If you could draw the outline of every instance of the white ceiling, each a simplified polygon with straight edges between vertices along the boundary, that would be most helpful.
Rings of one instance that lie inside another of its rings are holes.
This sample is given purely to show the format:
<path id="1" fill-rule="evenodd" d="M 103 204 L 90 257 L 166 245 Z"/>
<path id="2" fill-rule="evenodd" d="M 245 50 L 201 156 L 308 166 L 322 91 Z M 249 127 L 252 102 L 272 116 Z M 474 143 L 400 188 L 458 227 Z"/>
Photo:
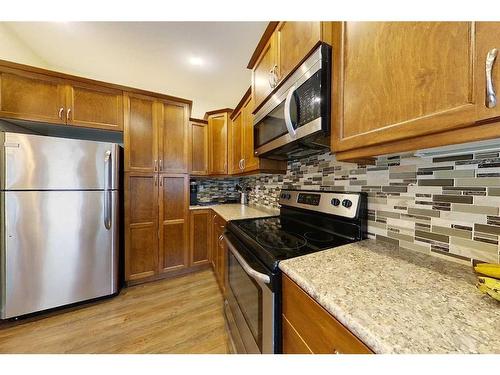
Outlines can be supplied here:
<path id="1" fill-rule="evenodd" d="M 193 100 L 193 117 L 202 117 L 206 111 L 235 106 L 250 85 L 251 75 L 246 66 L 262 34 L 267 26 L 267 22 L 8 22 L 3 24 L 14 33 L 54 70 L 95 79 L 177 96 Z M 196 66 L 189 64 L 189 59 L 194 57 L 202 59 L 204 65 Z"/>

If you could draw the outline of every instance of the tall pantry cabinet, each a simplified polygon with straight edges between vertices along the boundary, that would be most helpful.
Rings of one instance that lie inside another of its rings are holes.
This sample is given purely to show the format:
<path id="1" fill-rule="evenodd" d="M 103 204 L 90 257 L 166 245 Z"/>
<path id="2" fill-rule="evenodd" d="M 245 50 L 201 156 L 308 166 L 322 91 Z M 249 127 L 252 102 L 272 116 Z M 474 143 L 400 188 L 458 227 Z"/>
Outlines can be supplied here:
<path id="1" fill-rule="evenodd" d="M 181 273 L 189 267 L 188 224 L 189 203 L 188 196 L 189 178 L 188 174 L 189 138 L 189 105 L 133 93 L 125 93 L 124 98 L 125 187 L 125 280 L 130 284 L 158 279 L 173 274 Z"/>

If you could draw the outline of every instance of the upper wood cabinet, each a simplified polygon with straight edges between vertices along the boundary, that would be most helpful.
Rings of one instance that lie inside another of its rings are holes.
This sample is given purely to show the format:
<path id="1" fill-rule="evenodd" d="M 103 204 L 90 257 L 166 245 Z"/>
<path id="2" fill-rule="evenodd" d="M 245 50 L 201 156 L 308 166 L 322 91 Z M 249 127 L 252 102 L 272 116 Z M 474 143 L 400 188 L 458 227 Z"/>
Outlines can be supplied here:
<path id="1" fill-rule="evenodd" d="M 229 165 L 228 172 L 230 174 L 240 173 L 244 170 L 243 163 L 243 114 L 241 110 L 232 120 L 229 125 L 228 150 Z"/>
<path id="2" fill-rule="evenodd" d="M 286 78 L 301 61 L 308 55 L 321 39 L 321 22 L 290 22 L 284 21 L 279 24 L 276 30 L 277 36 L 278 68 L 279 80 Z"/>
<path id="3" fill-rule="evenodd" d="M 209 174 L 214 175 L 222 175 L 227 174 L 228 149 L 227 151 L 228 144 L 227 140 L 228 132 L 228 121 L 229 119 L 228 112 L 219 113 L 208 115 L 208 123 L 209 145 L 210 152 L 209 161 Z"/>
<path id="4" fill-rule="evenodd" d="M 265 167 L 279 171 L 281 170 L 286 171 L 286 162 L 280 162 L 269 160 L 260 159 L 255 156 L 254 147 L 254 132 L 253 115 L 252 113 L 254 105 L 253 96 L 250 96 L 245 102 L 242 107 L 241 114 L 242 112 L 242 134 L 243 132 L 242 141 L 243 145 L 242 148 L 243 166 L 244 172 L 254 171 L 259 169 L 261 164 Z"/>
<path id="5" fill-rule="evenodd" d="M 190 151 L 191 157 L 190 170 L 190 174 L 195 175 L 208 175 L 209 165 L 209 147 L 208 122 L 203 120 L 193 120 L 190 122 L 191 130 L 190 132 L 191 136 L 191 144 Z"/>
<path id="6" fill-rule="evenodd" d="M 500 22 L 476 22 L 476 66 L 475 76 L 477 80 L 476 99 L 477 97 L 477 119 L 482 120 L 500 117 L 500 66 Z M 496 104 L 489 102 L 487 92 L 487 77 L 491 77 L 491 87 L 496 95 Z M 486 72 L 487 61 L 491 69 L 491 73 Z"/>
<path id="7" fill-rule="evenodd" d="M 156 119 L 157 115 L 155 112 L 156 106 L 156 102 L 155 98 L 129 93 L 127 93 L 124 98 L 125 117 L 124 136 L 125 170 L 133 172 L 147 172 L 152 173 L 158 171 L 158 143 L 157 139 L 158 131 L 158 122 Z"/>
<path id="8" fill-rule="evenodd" d="M 188 173 L 189 134 L 188 104 L 162 101 L 155 98 L 133 93 L 125 93 L 125 167 L 126 171 L 156 172 L 165 173 Z"/>
<path id="9" fill-rule="evenodd" d="M 157 175 L 136 173 L 125 173 L 125 279 L 128 281 L 151 278 L 157 274 L 158 266 L 158 179 Z"/>
<path id="10" fill-rule="evenodd" d="M 71 125 L 109 130 L 119 131 L 123 130 L 123 91 L 106 87 L 101 87 L 78 82 L 70 82 L 66 90 L 67 95 L 65 112 L 67 123 Z"/>
<path id="11" fill-rule="evenodd" d="M 301 22 L 283 21 L 276 24 L 273 32 L 269 34 L 268 29 L 264 34 L 248 66 L 252 71 L 252 92 L 254 100 L 254 106 L 252 112 L 255 112 L 259 107 L 283 80 L 299 66 L 299 65 L 321 41 L 331 44 L 331 30 L 329 23 L 316 21 L 312 22 Z M 271 26 L 276 23 L 270 23 Z"/>
<path id="12" fill-rule="evenodd" d="M 277 38 L 275 33 L 268 39 L 268 41 L 261 53 L 253 68 L 252 81 L 252 93 L 254 97 L 256 107 L 262 103 L 272 91 L 277 84 L 279 74 L 278 69 Z"/>
<path id="13" fill-rule="evenodd" d="M 65 86 L 63 80 L 56 78 L 40 74 L 5 68 L 1 68 L 0 75 L 0 117 L 16 119 L 29 120 L 53 123 L 58 124 L 66 124 L 66 119 L 64 111 L 65 107 Z"/>
<path id="14" fill-rule="evenodd" d="M 159 122 L 159 156 L 159 168 L 160 172 L 175 173 L 188 173 L 189 141 L 189 109 L 188 104 L 172 102 L 160 102 L 158 108 L 159 112 L 158 116 Z"/>
<path id="15" fill-rule="evenodd" d="M 123 94 L 122 90 L 87 83 L 64 79 L 54 76 L 0 66 L 0 117 L 58 124 L 62 124 L 118 131 L 123 131 Z"/>
<path id="16" fill-rule="evenodd" d="M 337 26 L 337 43 L 333 43 L 334 49 L 334 71 L 333 83 L 335 85 L 333 111 L 334 118 L 333 151 L 339 151 L 437 132 L 470 124 L 475 121 L 474 72 L 474 25 L 470 22 L 346 22 Z"/>
<path id="17" fill-rule="evenodd" d="M 286 170 L 286 162 L 266 159 L 255 158 L 254 149 L 253 114 L 252 116 L 253 100 L 251 93 L 251 89 L 249 88 L 231 115 L 229 124 L 228 139 L 229 174 L 238 174 L 254 172 L 284 173 Z"/>

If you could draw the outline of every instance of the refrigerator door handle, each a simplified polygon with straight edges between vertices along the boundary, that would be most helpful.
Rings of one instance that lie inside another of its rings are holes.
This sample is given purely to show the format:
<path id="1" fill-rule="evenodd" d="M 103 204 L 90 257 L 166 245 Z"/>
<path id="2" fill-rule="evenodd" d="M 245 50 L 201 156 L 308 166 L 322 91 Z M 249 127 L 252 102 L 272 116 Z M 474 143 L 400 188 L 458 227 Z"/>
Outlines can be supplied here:
<path id="1" fill-rule="evenodd" d="M 109 149 L 105 154 L 104 163 L 105 161 L 104 192 L 104 224 L 106 229 L 109 230 L 111 229 L 112 221 L 111 216 L 112 218 L 111 197 L 111 192 L 110 188 L 112 176 L 112 167 L 111 169 L 112 163 L 111 157 L 112 153 Z"/>

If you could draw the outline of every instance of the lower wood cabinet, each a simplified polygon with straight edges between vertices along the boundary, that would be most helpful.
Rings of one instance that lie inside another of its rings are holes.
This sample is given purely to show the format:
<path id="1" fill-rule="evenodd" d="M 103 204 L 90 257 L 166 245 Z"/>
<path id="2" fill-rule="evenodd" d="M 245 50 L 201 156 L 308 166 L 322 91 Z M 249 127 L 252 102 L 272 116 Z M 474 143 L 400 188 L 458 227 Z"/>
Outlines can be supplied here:
<path id="1" fill-rule="evenodd" d="M 190 211 L 190 263 L 193 265 L 209 264 L 210 260 L 211 240 L 211 220 L 212 210 L 208 209 L 201 209 L 199 210 L 194 210 Z"/>
<path id="2" fill-rule="evenodd" d="M 187 268 L 189 266 L 188 223 L 189 197 L 189 179 L 187 175 L 181 174 L 159 174 L 159 216 L 160 220 L 159 237 L 159 273 L 167 273 Z"/>
<path id="3" fill-rule="evenodd" d="M 213 268 L 216 279 L 220 289 L 224 295 L 225 290 L 227 267 L 227 246 L 223 238 L 226 222 L 223 218 L 210 209 L 198 209 L 190 211 L 190 259 L 189 263 L 192 268 L 209 265 Z"/>
<path id="4" fill-rule="evenodd" d="M 152 174 L 131 172 L 125 174 L 125 278 L 128 283 L 135 283 L 153 280 L 189 271 L 190 264 L 189 257 L 189 241 L 188 188 L 189 176 L 185 174 Z"/>
<path id="5" fill-rule="evenodd" d="M 283 353 L 288 354 L 369 354 L 373 352 L 314 300 L 296 284 L 284 274 L 282 281 L 283 294 L 282 301 L 283 313 L 282 317 L 283 343 Z"/>
<path id="6" fill-rule="evenodd" d="M 216 278 L 220 289 L 223 294 L 225 293 L 226 276 L 227 260 L 227 246 L 223 238 L 223 234 L 225 229 L 226 221 L 220 216 L 215 214 L 212 218 L 212 262 Z"/>
<path id="7" fill-rule="evenodd" d="M 130 281 L 154 277 L 158 269 L 158 205 L 157 201 L 158 191 L 157 175 L 153 174 L 131 173 L 125 174 L 125 276 L 127 281 Z"/>

